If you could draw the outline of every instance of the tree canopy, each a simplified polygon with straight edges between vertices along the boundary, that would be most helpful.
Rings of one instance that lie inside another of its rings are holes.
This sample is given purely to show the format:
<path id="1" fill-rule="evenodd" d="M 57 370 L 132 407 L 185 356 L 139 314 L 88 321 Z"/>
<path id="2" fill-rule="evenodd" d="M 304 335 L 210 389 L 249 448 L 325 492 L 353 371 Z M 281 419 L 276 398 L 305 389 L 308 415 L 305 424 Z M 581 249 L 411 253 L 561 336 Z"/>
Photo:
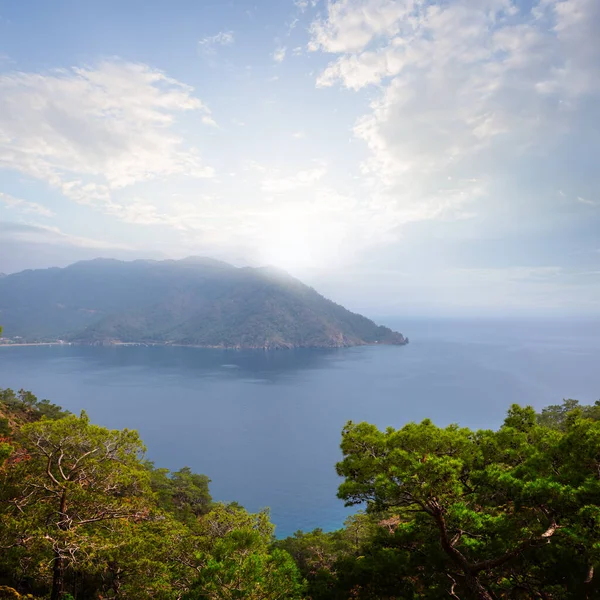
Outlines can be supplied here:
<path id="1" fill-rule="evenodd" d="M 144 447 L 136 431 L 112 430 L 91 424 L 85 413 L 54 418 L 33 395 L 2 390 L 0 396 L 9 402 L 0 402 L 0 414 L 6 414 L 7 435 L 0 440 L 0 580 L 19 590 L 55 600 L 70 598 L 141 598 L 178 599 L 241 598 L 268 600 L 300 598 L 303 585 L 297 567 L 286 552 L 271 548 L 274 528 L 266 512 L 252 515 L 238 505 L 213 504 L 208 487 L 209 479 L 185 467 L 173 473 L 155 467 L 143 458 Z"/>
<path id="2" fill-rule="evenodd" d="M 499 431 L 474 431 L 454 425 L 440 429 L 429 420 L 383 431 L 368 423 L 347 423 L 342 434 L 343 459 L 336 468 L 344 480 L 337 495 L 349 505 L 366 506 L 365 518 L 377 526 L 367 532 L 357 548 L 341 542 L 343 532 L 300 534 L 281 543 L 296 557 L 314 598 L 469 598 L 473 599 L 526 598 L 578 599 L 600 597 L 600 586 L 594 575 L 600 556 L 600 428 L 595 407 L 579 407 L 568 400 L 563 407 L 552 407 L 538 415 L 531 409 L 513 405 Z"/>
<path id="3" fill-rule="evenodd" d="M 361 507 L 337 532 L 300 532 L 285 540 L 276 540 L 267 510 L 252 515 L 237 504 L 214 503 L 210 495 L 208 478 L 185 467 L 172 473 L 145 460 L 143 444 L 134 430 L 111 430 L 91 424 L 85 412 L 77 417 L 24 391 L 0 390 L 0 598 L 29 594 L 37 598 L 203 600 L 341 600 L 356 599 L 487 600 L 589 600 L 600 597 L 600 583 L 595 575 L 600 563 L 600 403 L 586 407 L 571 399 L 536 413 L 531 407 L 512 406 L 499 430 L 473 430 L 455 425 L 440 428 L 430 420 L 382 430 L 368 423 L 347 423 L 342 432 L 339 497 L 347 504 Z"/>

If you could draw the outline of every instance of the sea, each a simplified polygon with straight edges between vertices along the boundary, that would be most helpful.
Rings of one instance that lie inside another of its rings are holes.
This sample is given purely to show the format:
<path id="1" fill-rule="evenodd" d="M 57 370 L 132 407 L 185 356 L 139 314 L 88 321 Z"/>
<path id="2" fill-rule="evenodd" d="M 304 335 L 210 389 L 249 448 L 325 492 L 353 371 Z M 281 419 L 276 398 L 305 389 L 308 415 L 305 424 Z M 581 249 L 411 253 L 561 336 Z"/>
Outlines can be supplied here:
<path id="1" fill-rule="evenodd" d="M 337 529 L 356 508 L 348 508 L 335 496 L 340 481 L 334 468 L 340 457 L 340 433 L 346 421 L 367 421 L 383 428 L 429 418 L 441 427 L 453 423 L 474 428 L 497 428 L 513 402 L 540 408 L 572 397 L 588 404 L 600 399 L 600 322 L 580 319 L 470 319 L 386 319 L 386 323 L 410 337 L 408 346 L 375 346 L 340 349 L 308 349 L 269 351 L 227 351 L 179 347 L 114 346 L 110 347 L 61 346 L 0 347 L 0 387 L 25 388 L 76 413 L 85 410 L 93 422 L 112 428 L 138 429 L 147 447 L 147 457 L 158 466 L 174 470 L 186 466 L 209 476 L 214 500 L 238 502 L 253 512 L 268 507 L 279 538 L 300 530 Z"/>

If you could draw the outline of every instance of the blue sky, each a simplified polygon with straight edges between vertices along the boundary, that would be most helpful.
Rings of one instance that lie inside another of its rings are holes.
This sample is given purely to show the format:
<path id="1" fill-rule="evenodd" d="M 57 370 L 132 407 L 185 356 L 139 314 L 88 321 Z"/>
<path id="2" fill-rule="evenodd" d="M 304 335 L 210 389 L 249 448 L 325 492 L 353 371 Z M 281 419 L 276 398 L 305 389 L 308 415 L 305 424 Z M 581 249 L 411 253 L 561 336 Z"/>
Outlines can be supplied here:
<path id="1" fill-rule="evenodd" d="M 208 254 L 240 265 L 276 264 L 353 309 L 379 314 L 600 314 L 600 2 L 594 0 L 388 0 L 126 1 L 0 1 L 0 272 L 59 265 L 94 256 L 170 258 Z"/>

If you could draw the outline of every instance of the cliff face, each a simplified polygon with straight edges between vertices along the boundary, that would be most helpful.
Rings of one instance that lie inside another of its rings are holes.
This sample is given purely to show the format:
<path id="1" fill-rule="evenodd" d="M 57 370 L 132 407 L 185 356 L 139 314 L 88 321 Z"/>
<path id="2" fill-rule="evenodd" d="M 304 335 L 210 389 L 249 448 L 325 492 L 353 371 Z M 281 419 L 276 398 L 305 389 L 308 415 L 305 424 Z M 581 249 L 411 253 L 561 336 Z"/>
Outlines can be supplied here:
<path id="1" fill-rule="evenodd" d="M 99 260 L 77 263 L 66 268 L 26 271 L 0 279 L 0 313 L 7 337 L 21 336 L 26 339 L 59 339 L 88 344 L 124 343 L 163 343 L 225 348 L 341 347 L 368 344 L 403 344 L 407 341 L 401 334 L 377 325 L 365 317 L 351 312 L 327 299 L 295 278 L 274 269 L 237 268 L 218 261 L 196 258 L 179 261 L 127 261 Z"/>

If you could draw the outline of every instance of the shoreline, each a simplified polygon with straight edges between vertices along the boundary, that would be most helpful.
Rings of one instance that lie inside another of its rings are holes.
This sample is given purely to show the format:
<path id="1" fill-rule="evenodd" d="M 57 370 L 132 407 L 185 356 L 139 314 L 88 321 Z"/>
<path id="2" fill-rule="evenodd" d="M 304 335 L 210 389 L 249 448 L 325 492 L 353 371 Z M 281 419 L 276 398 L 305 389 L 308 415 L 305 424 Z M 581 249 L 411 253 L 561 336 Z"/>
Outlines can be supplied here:
<path id="1" fill-rule="evenodd" d="M 408 341 L 398 344 L 370 343 L 334 346 L 276 346 L 272 347 L 256 346 L 220 346 L 162 343 L 126 342 L 107 344 L 88 344 L 69 342 L 42 342 L 22 343 L 0 344 L 0 348 L 21 347 L 56 346 L 104 347 L 170 347 L 193 348 L 220 350 L 231 350 L 235 351 L 248 350 L 276 351 L 300 349 L 334 349 L 351 348 L 369 346 L 404 346 L 408 344 Z"/>
<path id="2" fill-rule="evenodd" d="M 48 342 L 37 342 L 33 343 L 18 343 L 4 344 L 0 344 L 0 348 L 9 347 L 16 347 L 39 346 L 70 346 L 75 345 L 70 343 Z"/>

